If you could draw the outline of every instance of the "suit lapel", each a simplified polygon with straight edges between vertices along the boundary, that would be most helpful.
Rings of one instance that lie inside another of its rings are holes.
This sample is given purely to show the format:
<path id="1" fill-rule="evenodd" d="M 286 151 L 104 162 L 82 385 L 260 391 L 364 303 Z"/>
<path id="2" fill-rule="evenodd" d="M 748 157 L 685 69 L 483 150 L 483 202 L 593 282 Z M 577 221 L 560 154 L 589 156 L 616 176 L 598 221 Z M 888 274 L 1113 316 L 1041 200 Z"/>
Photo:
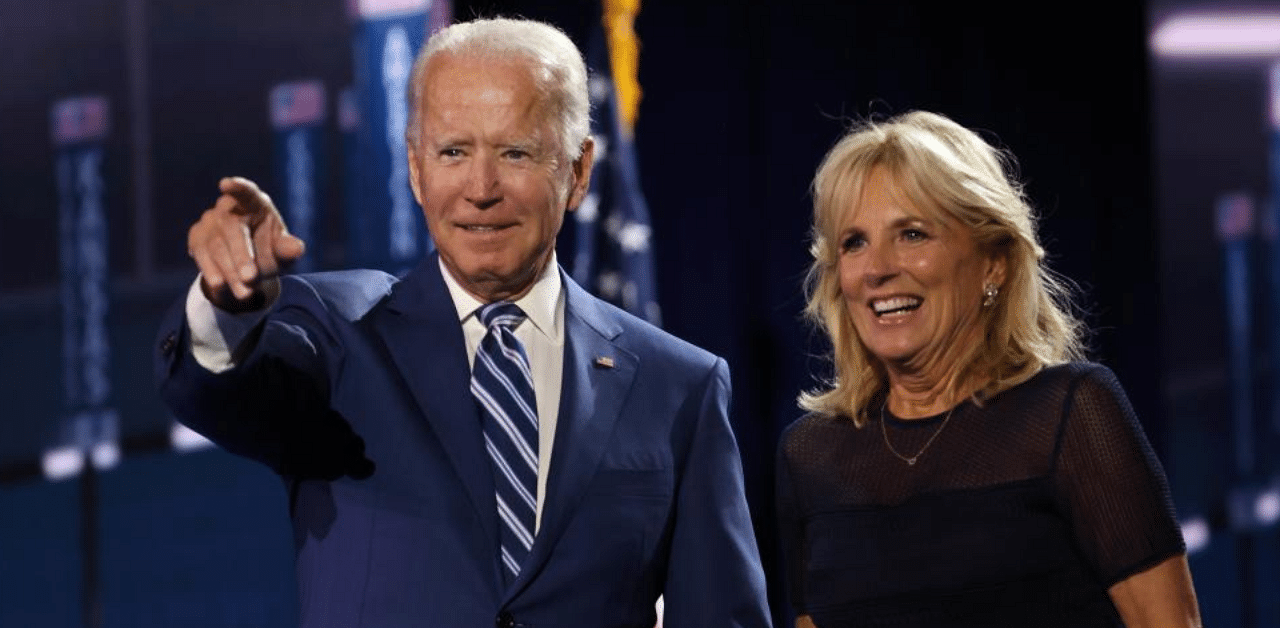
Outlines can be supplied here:
<path id="1" fill-rule="evenodd" d="M 387 305 L 387 315 L 372 323 L 381 335 L 402 377 L 451 461 L 482 522 L 486 539 L 497 542 L 497 519 L 491 467 L 484 451 L 479 415 L 470 392 L 470 378 L 464 338 L 455 307 L 441 276 L 436 256 L 429 256 L 399 284 Z M 495 544 L 493 554 L 496 566 L 497 549 Z"/>
<path id="2" fill-rule="evenodd" d="M 566 302 L 565 313 L 565 344 L 560 407 L 541 525 L 531 552 L 520 576 L 507 593 L 508 597 L 516 595 L 545 565 L 595 474 L 635 377 L 638 365 L 637 357 L 616 345 L 613 340 L 623 332 L 614 317 L 562 271 Z"/>

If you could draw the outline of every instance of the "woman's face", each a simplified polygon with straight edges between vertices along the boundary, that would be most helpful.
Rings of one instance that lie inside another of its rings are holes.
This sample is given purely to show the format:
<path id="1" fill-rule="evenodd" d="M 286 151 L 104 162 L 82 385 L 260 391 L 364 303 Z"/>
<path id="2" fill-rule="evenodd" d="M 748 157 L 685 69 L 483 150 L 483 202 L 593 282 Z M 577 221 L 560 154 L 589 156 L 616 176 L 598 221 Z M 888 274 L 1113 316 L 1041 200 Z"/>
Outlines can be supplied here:
<path id="1" fill-rule="evenodd" d="M 1004 261 L 982 253 L 965 226 L 930 218 L 897 190 L 891 174 L 881 166 L 870 172 L 855 207 L 846 208 L 838 232 L 840 287 L 856 332 L 871 354 L 889 366 L 915 371 L 943 373 L 952 368 L 960 349 L 982 339 L 981 310 L 985 282 L 1001 284 L 1004 278 Z"/>

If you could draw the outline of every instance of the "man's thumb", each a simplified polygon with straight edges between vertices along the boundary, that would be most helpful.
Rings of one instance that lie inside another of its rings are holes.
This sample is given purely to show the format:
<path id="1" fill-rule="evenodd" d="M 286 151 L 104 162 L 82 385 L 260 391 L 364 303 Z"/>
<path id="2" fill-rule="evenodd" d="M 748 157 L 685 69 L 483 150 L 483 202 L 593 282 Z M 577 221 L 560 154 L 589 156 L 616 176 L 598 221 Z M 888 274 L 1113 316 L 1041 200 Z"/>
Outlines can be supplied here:
<path id="1" fill-rule="evenodd" d="M 295 260 L 301 257 L 305 252 L 306 246 L 303 240 L 290 234 L 286 231 L 281 231 L 274 239 L 273 247 L 276 258 L 283 260 Z"/>

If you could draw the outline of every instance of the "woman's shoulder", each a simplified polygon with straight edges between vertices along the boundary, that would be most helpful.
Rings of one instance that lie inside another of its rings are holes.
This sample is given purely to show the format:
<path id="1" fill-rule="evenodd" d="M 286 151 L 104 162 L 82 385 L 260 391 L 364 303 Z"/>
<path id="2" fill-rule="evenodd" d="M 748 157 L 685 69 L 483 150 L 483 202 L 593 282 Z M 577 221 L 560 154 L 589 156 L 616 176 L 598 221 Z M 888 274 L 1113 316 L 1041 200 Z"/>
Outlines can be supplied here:
<path id="1" fill-rule="evenodd" d="M 1040 370 L 1031 380 L 1042 378 L 1059 381 L 1075 381 L 1082 378 L 1093 377 L 1115 378 L 1113 372 L 1105 365 L 1095 362 L 1081 360 L 1083 361 L 1070 361 L 1047 366 Z"/>
<path id="2" fill-rule="evenodd" d="M 1120 388 L 1115 374 L 1107 367 L 1099 363 L 1088 361 L 1072 361 L 1046 366 L 1026 381 L 1011 388 L 1007 392 L 1018 394 L 1035 394 L 1056 393 L 1071 398 L 1081 394 L 1093 394 L 1101 390 L 1118 392 Z"/>
<path id="3" fill-rule="evenodd" d="M 1095 362 L 1077 361 L 1047 367 L 1027 383 L 1044 391 L 1051 391 L 1054 400 L 1042 409 L 1057 420 L 1059 445 L 1071 433 L 1079 438 L 1113 440 L 1128 438 L 1142 430 L 1129 400 L 1115 373 L 1106 366 Z"/>
<path id="4" fill-rule="evenodd" d="M 782 435 L 784 439 L 792 434 L 815 430 L 828 429 L 833 426 L 841 425 L 847 423 L 850 427 L 854 426 L 852 418 L 845 416 L 819 412 L 807 412 L 793 421 L 783 429 Z"/>
<path id="5" fill-rule="evenodd" d="M 779 439 L 779 446 L 784 449 L 795 443 L 829 436 L 834 433 L 858 429 L 851 417 L 840 415 L 816 412 L 810 412 L 801 416 L 785 427 L 782 432 Z"/>
<path id="6" fill-rule="evenodd" d="M 1047 367 L 1032 380 L 1044 377 L 1042 385 L 1066 388 L 1068 402 L 1112 400 L 1125 397 L 1125 393 L 1115 373 L 1103 364 L 1087 361 L 1074 361 Z"/>
<path id="7" fill-rule="evenodd" d="M 1104 365 L 1086 361 L 1073 361 L 1046 366 L 1027 380 L 1003 391 L 990 399 L 987 414 L 999 417 L 1002 426 L 1023 424 L 1032 429 L 1053 429 L 1049 426 L 1061 426 L 1064 420 L 1082 405 L 1089 406 L 1100 400 L 1122 398 L 1123 394 L 1112 371 Z"/>

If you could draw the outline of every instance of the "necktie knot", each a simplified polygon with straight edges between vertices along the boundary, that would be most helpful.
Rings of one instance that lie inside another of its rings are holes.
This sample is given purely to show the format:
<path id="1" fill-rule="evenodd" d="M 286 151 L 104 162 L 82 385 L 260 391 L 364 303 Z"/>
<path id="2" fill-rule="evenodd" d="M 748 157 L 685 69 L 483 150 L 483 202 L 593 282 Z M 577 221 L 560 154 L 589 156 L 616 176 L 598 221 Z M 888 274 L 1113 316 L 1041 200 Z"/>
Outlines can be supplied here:
<path id="1" fill-rule="evenodd" d="M 482 306 L 477 312 L 477 319 L 488 329 L 492 329 L 497 326 L 513 329 L 521 323 L 527 317 L 522 309 L 514 303 L 507 301 L 497 301 Z"/>

